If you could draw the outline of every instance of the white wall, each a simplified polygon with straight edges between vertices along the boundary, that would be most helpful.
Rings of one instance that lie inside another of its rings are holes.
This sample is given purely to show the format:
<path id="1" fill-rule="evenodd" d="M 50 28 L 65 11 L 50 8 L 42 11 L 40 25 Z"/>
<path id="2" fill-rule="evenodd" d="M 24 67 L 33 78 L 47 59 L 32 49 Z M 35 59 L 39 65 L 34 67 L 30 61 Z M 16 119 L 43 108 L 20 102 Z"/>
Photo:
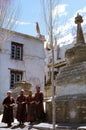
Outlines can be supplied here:
<path id="1" fill-rule="evenodd" d="M 44 91 L 44 68 L 45 64 L 44 59 L 45 59 L 44 46 L 43 41 L 42 41 L 37 38 L 32 37 L 17 33 L 15 35 L 9 38 L 6 42 L 1 45 L 2 43 L 0 42 L 1 47 L 3 48 L 1 52 L 0 50 L 0 104 L 1 104 L 3 99 L 10 87 L 10 69 L 25 71 L 24 72 L 23 80 L 24 80 L 31 83 L 32 84 L 32 88 L 33 92 L 35 91 L 35 87 L 36 85 L 40 85 L 41 86 L 41 90 Z M 11 41 L 14 41 L 18 43 L 24 44 L 23 55 L 23 61 L 14 60 L 10 58 L 11 50 Z"/>

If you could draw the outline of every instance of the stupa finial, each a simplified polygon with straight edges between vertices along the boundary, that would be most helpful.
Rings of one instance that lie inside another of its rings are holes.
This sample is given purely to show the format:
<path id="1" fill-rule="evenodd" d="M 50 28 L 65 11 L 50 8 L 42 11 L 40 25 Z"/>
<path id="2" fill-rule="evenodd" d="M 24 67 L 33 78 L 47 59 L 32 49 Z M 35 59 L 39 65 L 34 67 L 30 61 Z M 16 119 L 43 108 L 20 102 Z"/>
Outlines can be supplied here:
<path id="1" fill-rule="evenodd" d="M 78 12 L 77 15 L 75 18 L 75 24 L 77 24 L 77 40 L 76 45 L 83 45 L 85 42 L 82 29 L 81 24 L 83 21 L 82 17 Z"/>

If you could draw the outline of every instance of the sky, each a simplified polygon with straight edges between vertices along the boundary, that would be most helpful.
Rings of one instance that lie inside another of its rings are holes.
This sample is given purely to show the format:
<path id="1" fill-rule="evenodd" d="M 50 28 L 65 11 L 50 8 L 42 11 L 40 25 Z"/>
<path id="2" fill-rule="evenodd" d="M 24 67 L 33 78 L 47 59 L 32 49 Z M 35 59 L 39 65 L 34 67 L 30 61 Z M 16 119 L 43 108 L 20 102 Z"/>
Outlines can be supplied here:
<path id="1" fill-rule="evenodd" d="M 53 15 L 56 19 L 57 17 L 57 23 L 55 27 L 54 32 L 55 33 L 58 35 L 59 35 L 59 42 L 63 42 L 63 41 L 71 38 L 72 40 L 72 35 L 75 35 L 76 30 L 75 32 L 76 24 L 74 22 L 75 18 L 78 12 L 83 18 L 84 22 L 83 21 L 83 26 L 85 25 L 86 21 L 86 0 L 56 0 L 54 1 L 58 1 L 58 3 L 53 9 Z M 19 32 L 33 36 L 35 36 L 37 35 L 36 30 L 36 24 L 34 23 L 38 22 L 39 23 L 40 31 L 42 35 L 47 35 L 46 28 L 44 21 L 42 9 L 42 5 L 40 1 L 41 0 L 19 0 L 21 1 L 20 4 L 21 5 L 20 12 L 20 16 L 18 20 L 18 23 L 16 27 L 16 31 Z M 85 27 L 84 30 L 86 31 Z"/>
<path id="2" fill-rule="evenodd" d="M 39 22 L 40 28 L 40 30 L 43 34 L 44 32 L 44 27 L 42 26 L 44 26 L 42 18 L 42 13 L 40 0 L 21 0 L 21 1 L 20 5 L 21 3 L 21 8 L 19 20 L 19 23 L 16 27 L 16 31 L 24 33 L 30 35 L 36 36 L 36 22 Z"/>

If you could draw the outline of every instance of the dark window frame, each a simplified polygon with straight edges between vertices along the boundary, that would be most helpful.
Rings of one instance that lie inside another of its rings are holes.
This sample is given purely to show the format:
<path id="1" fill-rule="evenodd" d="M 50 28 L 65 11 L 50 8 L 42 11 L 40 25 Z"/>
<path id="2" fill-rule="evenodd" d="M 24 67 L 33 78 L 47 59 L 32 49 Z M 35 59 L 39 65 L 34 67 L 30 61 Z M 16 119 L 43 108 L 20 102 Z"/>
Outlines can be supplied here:
<path id="1" fill-rule="evenodd" d="M 19 60 L 23 60 L 23 44 L 15 42 L 12 41 L 11 44 L 11 59 Z"/>
<path id="2" fill-rule="evenodd" d="M 10 73 L 10 89 L 13 89 L 14 87 L 14 83 L 15 83 L 22 80 L 23 75 L 23 71 L 11 70 Z"/>

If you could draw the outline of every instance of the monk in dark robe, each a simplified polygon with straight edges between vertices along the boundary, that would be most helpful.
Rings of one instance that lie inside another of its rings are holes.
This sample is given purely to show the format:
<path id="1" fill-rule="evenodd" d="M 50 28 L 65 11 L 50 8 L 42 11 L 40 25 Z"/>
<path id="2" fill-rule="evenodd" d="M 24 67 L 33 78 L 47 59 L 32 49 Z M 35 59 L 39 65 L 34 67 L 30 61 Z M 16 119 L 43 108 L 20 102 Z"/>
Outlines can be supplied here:
<path id="1" fill-rule="evenodd" d="M 16 100 L 17 106 L 17 112 L 16 117 L 19 122 L 19 125 L 23 125 L 26 120 L 26 96 L 24 95 L 24 91 L 23 88 L 20 92 L 20 96 L 19 94 Z"/>
<path id="2" fill-rule="evenodd" d="M 27 121 L 30 122 L 31 125 L 35 120 L 35 106 L 34 108 L 35 104 L 34 106 L 35 102 L 34 101 L 34 97 L 31 90 L 30 92 L 29 90 L 29 93 L 27 97 Z"/>
<path id="3" fill-rule="evenodd" d="M 14 104 L 15 106 L 15 101 L 13 97 L 12 96 L 12 92 L 10 91 L 7 92 L 7 97 L 4 99 L 2 104 L 3 104 L 4 109 L 3 113 L 2 122 L 7 123 L 8 127 L 10 127 L 12 122 L 14 122 L 13 109 Z"/>
<path id="4" fill-rule="evenodd" d="M 43 99 L 43 94 L 44 93 L 40 92 L 40 87 L 38 86 L 36 86 L 36 91 L 34 99 L 35 97 L 35 105 L 36 117 L 36 121 L 40 122 L 41 121 L 43 120 L 44 116 L 44 112 Z"/>

